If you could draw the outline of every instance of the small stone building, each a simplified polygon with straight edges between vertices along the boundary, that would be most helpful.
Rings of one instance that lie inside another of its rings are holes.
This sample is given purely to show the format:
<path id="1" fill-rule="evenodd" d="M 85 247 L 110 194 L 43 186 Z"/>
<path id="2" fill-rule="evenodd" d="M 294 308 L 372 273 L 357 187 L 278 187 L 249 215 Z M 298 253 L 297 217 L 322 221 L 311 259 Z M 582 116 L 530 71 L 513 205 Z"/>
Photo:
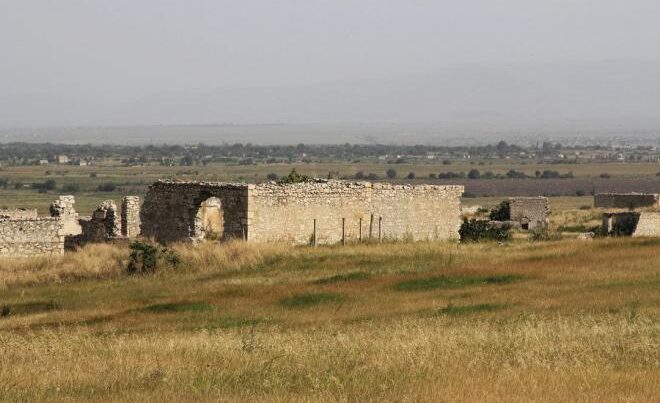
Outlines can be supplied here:
<path id="1" fill-rule="evenodd" d="M 283 241 L 296 244 L 323 243 L 327 244 L 371 238 L 383 239 L 442 240 L 459 239 L 460 217 L 460 198 L 463 192 L 463 186 L 407 185 L 395 185 L 380 183 L 317 180 L 317 181 L 293 184 L 240 184 L 193 182 L 159 181 L 150 186 L 141 210 L 141 235 L 162 242 L 209 239 L 227 240 L 237 238 L 255 242 Z"/>
<path id="2" fill-rule="evenodd" d="M 620 236 L 647 237 L 660 237 L 660 212 L 613 212 L 603 214 L 602 233 L 605 234 Z"/>
<path id="3" fill-rule="evenodd" d="M 549 205 L 548 197 L 516 197 L 509 199 L 510 217 L 511 221 L 519 224 L 522 229 L 527 229 L 532 230 L 538 227 L 544 227 L 548 225 Z"/>

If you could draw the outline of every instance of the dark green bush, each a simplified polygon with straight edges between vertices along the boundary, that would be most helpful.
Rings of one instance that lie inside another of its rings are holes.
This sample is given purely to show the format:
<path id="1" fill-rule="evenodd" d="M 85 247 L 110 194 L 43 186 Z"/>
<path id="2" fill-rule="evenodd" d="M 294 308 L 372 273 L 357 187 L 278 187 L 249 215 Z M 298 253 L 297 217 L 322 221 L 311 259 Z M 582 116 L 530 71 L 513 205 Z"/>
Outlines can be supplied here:
<path id="1" fill-rule="evenodd" d="M 180 266 L 180 257 L 171 249 L 144 242 L 136 241 L 129 245 L 131 252 L 129 258 L 129 262 L 126 269 L 127 273 L 132 274 L 141 274 L 152 273 L 162 268 L 174 268 Z"/>
<path id="2" fill-rule="evenodd" d="M 498 206 L 491 210 L 489 218 L 494 221 L 506 221 L 510 219 L 510 205 L 509 201 L 502 201 Z"/>
<path id="3" fill-rule="evenodd" d="M 298 173 L 294 167 L 289 174 L 287 176 L 280 179 L 279 183 L 286 184 L 297 183 L 306 182 L 310 180 L 309 176 L 303 175 Z"/>
<path id="4" fill-rule="evenodd" d="M 465 219 L 459 231 L 461 242 L 476 242 L 484 240 L 503 241 L 507 240 L 511 238 L 510 227 L 509 225 L 495 226 L 491 225 L 488 220 Z"/>

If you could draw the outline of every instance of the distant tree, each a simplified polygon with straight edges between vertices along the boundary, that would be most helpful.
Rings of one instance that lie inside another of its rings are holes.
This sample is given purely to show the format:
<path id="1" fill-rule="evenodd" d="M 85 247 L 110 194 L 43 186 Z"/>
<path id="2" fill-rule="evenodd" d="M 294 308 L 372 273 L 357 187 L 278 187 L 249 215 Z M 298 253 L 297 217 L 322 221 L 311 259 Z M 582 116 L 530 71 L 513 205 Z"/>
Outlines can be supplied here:
<path id="1" fill-rule="evenodd" d="M 377 174 L 373 173 L 369 173 L 367 176 L 367 179 L 370 180 L 378 180 L 379 178 Z"/>
<path id="2" fill-rule="evenodd" d="M 269 180 L 274 181 L 278 180 L 279 176 L 275 173 L 271 172 L 272 173 L 267 174 L 266 178 Z"/>
<path id="3" fill-rule="evenodd" d="M 294 167 L 289 174 L 285 177 L 283 177 L 280 181 L 280 183 L 298 183 L 305 182 L 309 181 L 310 178 L 308 176 L 304 175 L 298 173 Z"/>
<path id="4" fill-rule="evenodd" d="M 397 171 L 391 168 L 387 170 L 386 175 L 388 179 L 395 179 L 397 176 Z"/>
<path id="5" fill-rule="evenodd" d="M 611 177 L 610 174 L 606 173 L 601 173 L 600 175 L 600 179 L 601 178 L 607 179 Z"/>
<path id="6" fill-rule="evenodd" d="M 438 176 L 434 173 L 430 173 L 429 176 L 430 179 L 436 179 L 437 177 Z"/>
<path id="7" fill-rule="evenodd" d="M 481 175 L 480 176 L 480 171 L 476 169 L 471 169 L 468 173 L 467 177 L 470 179 L 479 179 Z"/>
<path id="8" fill-rule="evenodd" d="M 106 182 L 102 184 L 100 184 L 97 188 L 97 190 L 103 192 L 111 192 L 115 191 L 117 187 L 116 186 L 114 183 L 110 182 Z"/>
<path id="9" fill-rule="evenodd" d="M 416 176 L 414 172 L 410 172 L 407 176 L 407 179 L 415 179 Z"/>
<path id="10" fill-rule="evenodd" d="M 358 180 L 362 180 L 365 179 L 366 175 L 365 175 L 364 171 L 359 171 L 355 173 L 354 178 Z"/>
<path id="11" fill-rule="evenodd" d="M 451 165 L 451 161 L 449 160 L 443 160 L 442 163 L 444 165 Z"/>

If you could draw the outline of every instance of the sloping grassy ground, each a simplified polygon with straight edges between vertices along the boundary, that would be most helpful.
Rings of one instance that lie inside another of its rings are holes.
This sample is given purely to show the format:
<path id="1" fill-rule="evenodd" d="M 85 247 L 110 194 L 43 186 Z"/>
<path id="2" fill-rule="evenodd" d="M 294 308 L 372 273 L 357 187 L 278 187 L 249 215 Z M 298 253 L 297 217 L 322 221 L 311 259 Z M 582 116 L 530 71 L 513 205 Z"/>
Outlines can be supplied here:
<path id="1" fill-rule="evenodd" d="M 1 260 L 0 270 L 0 400 L 191 401 L 243 400 L 262 401 L 531 401 L 658 401 L 660 378 L 660 240 L 630 239 L 561 242 L 463 245 L 436 243 L 397 243 L 310 248 L 236 243 L 174 246 L 182 258 L 181 267 L 146 276 L 128 276 L 123 272 L 128 254 L 124 246 L 95 245 L 57 259 Z"/>

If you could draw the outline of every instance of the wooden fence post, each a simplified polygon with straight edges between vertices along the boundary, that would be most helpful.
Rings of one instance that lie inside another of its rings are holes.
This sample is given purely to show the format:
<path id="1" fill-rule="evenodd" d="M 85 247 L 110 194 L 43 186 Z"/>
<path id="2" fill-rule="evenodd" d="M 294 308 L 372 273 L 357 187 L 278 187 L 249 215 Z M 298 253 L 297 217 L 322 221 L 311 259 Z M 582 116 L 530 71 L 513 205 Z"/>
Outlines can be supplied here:
<path id="1" fill-rule="evenodd" d="M 369 233 L 369 238 L 371 239 L 373 235 L 373 225 L 374 217 L 373 212 L 370 216 Z"/>
<path id="2" fill-rule="evenodd" d="M 317 245 L 317 221 L 315 218 L 313 221 L 313 246 L 316 247 Z"/>
<path id="3" fill-rule="evenodd" d="M 382 216 L 380 216 L 379 219 L 378 228 L 378 232 L 379 242 L 382 242 Z"/>
<path id="4" fill-rule="evenodd" d="M 362 239 L 362 219 L 360 216 L 359 221 L 359 231 L 358 238 L 361 243 Z"/>
<path id="5" fill-rule="evenodd" d="M 342 218 L 342 245 L 345 245 L 345 218 Z"/>

